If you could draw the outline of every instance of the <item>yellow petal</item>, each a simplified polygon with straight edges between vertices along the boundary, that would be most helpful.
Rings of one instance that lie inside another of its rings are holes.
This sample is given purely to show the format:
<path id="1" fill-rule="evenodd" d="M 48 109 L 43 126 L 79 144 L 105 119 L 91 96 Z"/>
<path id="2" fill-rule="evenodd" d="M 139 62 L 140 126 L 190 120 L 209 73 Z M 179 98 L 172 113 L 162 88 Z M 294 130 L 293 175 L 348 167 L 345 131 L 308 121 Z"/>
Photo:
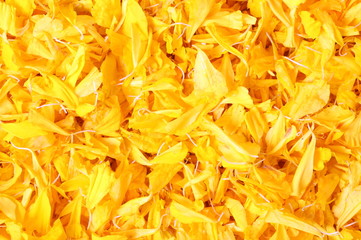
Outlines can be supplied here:
<path id="1" fill-rule="evenodd" d="M 240 229 L 241 231 L 245 231 L 246 228 L 248 224 L 247 221 L 246 211 L 241 202 L 231 198 L 227 198 L 225 205 L 229 209 L 231 213 L 234 218 L 237 225 Z"/>
<path id="2" fill-rule="evenodd" d="M 129 56 L 129 58 L 124 60 L 128 63 L 126 67 L 129 73 L 137 67 L 145 53 L 148 45 L 148 22 L 144 13 L 137 1 L 133 0 L 123 1 L 123 7 L 125 7 L 125 17 L 124 21 L 122 25 L 121 31 L 124 35 L 122 37 L 128 40 L 122 42 L 122 51 L 126 51 L 124 55 Z M 119 48 L 119 46 L 116 47 Z"/>
<path id="3" fill-rule="evenodd" d="M 294 8 L 297 7 L 301 4 L 305 3 L 306 0 L 283 0 L 284 3 L 288 5 L 287 6 L 290 8 Z"/>
<path id="4" fill-rule="evenodd" d="M 11 5 L 15 7 L 18 13 L 21 13 L 18 15 L 28 16 L 32 15 L 33 11 L 34 10 L 36 6 L 34 2 L 34 0 L 7 0 L 6 2 Z"/>
<path id="5" fill-rule="evenodd" d="M 302 11 L 298 14 L 301 18 L 302 23 L 304 27 L 304 29 L 308 37 L 313 38 L 317 38 L 320 34 L 322 25 L 321 22 L 320 22 L 316 20 L 312 17 L 310 12 L 306 11 Z"/>
<path id="6" fill-rule="evenodd" d="M 25 214 L 25 210 L 21 204 L 15 199 L 6 195 L 2 194 L 0 196 L 0 210 L 5 216 L 11 220 L 15 221 L 17 220 L 22 221 L 22 218 L 23 220 Z"/>
<path id="7" fill-rule="evenodd" d="M 211 17 L 207 18 L 204 23 L 204 25 L 207 25 L 213 23 L 219 26 L 241 30 L 244 26 L 244 24 L 248 24 L 252 25 L 256 24 L 257 20 L 256 18 L 247 14 L 245 14 L 240 11 L 229 12 L 227 11 L 221 11 Z"/>
<path id="8" fill-rule="evenodd" d="M 170 214 L 176 219 L 180 222 L 186 224 L 203 222 L 207 222 L 211 223 L 215 222 L 215 221 L 200 213 L 194 211 L 174 201 L 173 201 L 170 206 Z"/>
<path id="9" fill-rule="evenodd" d="M 280 0 L 269 0 L 271 1 L 267 1 L 272 11 L 279 20 L 287 27 L 291 26 L 291 21 L 289 17 L 284 10 L 282 6 L 282 1 Z"/>
<path id="10" fill-rule="evenodd" d="M 111 170 L 109 166 L 104 163 L 96 166 L 93 171 L 89 176 L 90 180 L 89 188 L 86 200 L 86 206 L 90 209 L 94 208 L 103 198 L 105 195 L 109 193 L 110 189 L 111 186 L 114 180 L 114 174 Z"/>
<path id="11" fill-rule="evenodd" d="M 31 110 L 29 114 L 29 122 L 39 127 L 43 130 L 48 132 L 52 132 L 67 136 L 70 134 L 64 130 L 57 125 L 52 121 L 46 118 L 46 117 L 39 113 L 34 110 Z"/>
<path id="12" fill-rule="evenodd" d="M 76 86 L 75 91 L 76 94 L 81 97 L 85 97 L 97 91 L 102 82 L 102 74 L 95 66 L 82 81 Z"/>
<path id="13" fill-rule="evenodd" d="M 12 240 L 13 239 L 19 240 L 22 239 L 27 239 L 28 237 L 28 235 L 26 235 L 22 228 L 22 226 L 14 222 L 6 222 L 6 230 L 9 234 Z M 7 237 L 2 238 L 5 240 L 6 238 Z"/>
<path id="14" fill-rule="evenodd" d="M 158 152 L 161 145 L 164 140 L 169 140 L 163 138 L 150 135 L 144 134 L 141 135 L 134 132 L 129 132 L 121 128 L 121 131 L 122 135 L 135 145 L 139 150 L 150 153 L 155 154 Z"/>
<path id="15" fill-rule="evenodd" d="M 89 113 L 93 111 L 96 107 L 94 105 L 87 103 L 81 103 L 81 105 L 80 103 L 76 109 L 76 113 L 81 117 L 84 117 L 85 116 Z"/>
<path id="16" fill-rule="evenodd" d="M 361 187 L 359 186 L 354 189 L 351 190 L 351 186 L 349 186 L 344 189 L 343 190 L 341 195 L 334 207 L 333 211 L 334 211 L 336 217 L 338 217 L 337 224 L 338 228 L 342 227 L 356 214 L 361 210 L 361 204 L 359 200 L 361 196 Z"/>
<path id="17" fill-rule="evenodd" d="M 167 185 L 178 171 L 182 168 L 182 164 L 157 164 L 152 171 L 148 176 L 150 184 L 150 189 L 152 193 L 156 193 L 160 191 L 163 187 Z"/>
<path id="18" fill-rule="evenodd" d="M 0 181 L 0 192 L 2 192 L 8 189 L 17 182 L 18 179 L 22 172 L 22 168 L 18 165 L 14 163 L 13 166 L 13 174 L 12 178 L 8 179 L 4 181 Z"/>
<path id="19" fill-rule="evenodd" d="M 89 185 L 89 180 L 88 176 L 82 175 L 77 175 L 69 180 L 65 181 L 59 186 L 63 191 L 68 192 L 74 191 L 85 188 L 86 189 Z M 65 159 L 62 159 L 59 161 L 63 160 Z"/>
<path id="20" fill-rule="evenodd" d="M 266 136 L 267 148 L 268 153 L 270 150 L 275 148 L 275 147 L 284 136 L 285 132 L 286 133 L 285 129 L 286 125 L 286 121 L 285 117 L 281 114 L 280 114 L 277 119 L 274 125 L 268 132 Z"/>
<path id="21" fill-rule="evenodd" d="M 323 148 L 319 147 L 321 148 L 316 148 L 315 152 L 314 161 L 314 170 L 319 171 L 323 169 L 326 162 L 327 162 L 331 159 L 332 155 L 332 153 L 330 149 L 328 148 Z"/>
<path id="22" fill-rule="evenodd" d="M 60 240 L 66 238 L 66 234 L 62 224 L 60 220 L 61 219 L 57 219 L 53 224 L 52 228 L 48 231 L 48 233 L 40 238 L 42 240 Z"/>
<path id="23" fill-rule="evenodd" d="M 304 153 L 302 157 L 295 173 L 294 177 L 292 181 L 292 195 L 295 196 L 301 197 L 304 193 L 307 187 L 311 181 L 313 176 L 313 172 L 314 158 L 316 142 L 316 138 L 312 133 L 311 140 Z"/>
<path id="24" fill-rule="evenodd" d="M 16 58 L 15 52 L 9 42 L 3 41 L 2 44 L 2 56 L 1 56 L 5 64 L 9 69 L 17 71 L 19 68 L 19 67 L 15 58 Z M 0 12 L 1 10 L 2 4 L 5 4 L 1 2 L 0 3 Z"/>
<path id="25" fill-rule="evenodd" d="M 275 223 L 280 224 L 296 229 L 321 237 L 324 236 L 321 234 L 327 232 L 324 230 L 319 226 L 310 224 L 305 221 L 294 216 L 280 211 L 278 210 L 272 210 L 267 213 L 265 221 L 271 223 Z"/>
<path id="26" fill-rule="evenodd" d="M 218 139 L 218 141 L 230 146 L 234 148 L 235 150 L 244 155 L 252 158 L 256 158 L 259 157 L 255 154 L 258 154 L 259 150 L 256 146 L 252 144 L 254 146 L 250 147 L 248 143 L 240 144 L 238 143 L 233 140 L 226 134 L 215 124 L 214 123 L 207 120 L 202 121 L 202 127 L 211 131 L 214 136 Z"/>
<path id="27" fill-rule="evenodd" d="M 290 239 L 285 226 L 283 225 L 278 224 L 276 228 L 276 232 L 274 233 L 270 239 L 271 240 L 277 240 L 279 239 L 290 240 Z"/>
<path id="28" fill-rule="evenodd" d="M 73 108 L 78 105 L 78 98 L 74 92 L 74 90 L 67 84 L 54 75 L 50 75 L 48 76 L 40 77 L 36 77 L 31 79 L 26 83 L 29 88 L 38 93 L 47 96 L 51 98 L 57 98 L 65 102 L 64 103 L 64 104 L 71 108 Z"/>
<path id="29" fill-rule="evenodd" d="M 280 87 L 280 91 L 284 89 L 286 93 L 287 93 L 291 96 L 294 96 L 295 89 L 294 84 L 294 79 L 291 77 L 289 69 L 288 69 L 284 59 L 278 59 L 275 64 L 275 68 Z"/>
<path id="30" fill-rule="evenodd" d="M 0 16 L 2 16 L 2 20 L 0 22 L 0 29 L 1 29 L 5 32 L 7 32 L 14 36 L 16 36 L 16 24 L 17 20 L 16 13 L 16 8 L 4 2 L 0 2 Z"/>
<path id="31" fill-rule="evenodd" d="M 12 135 L 23 139 L 30 138 L 38 136 L 42 136 L 48 134 L 48 133 L 41 128 L 42 127 L 37 126 L 29 121 L 22 121 L 24 122 L 16 123 L 0 123 L 0 127 L 7 132 Z M 24 129 L 28 129 L 25 132 Z"/>
<path id="32" fill-rule="evenodd" d="M 96 206 L 94 210 L 91 215 L 91 221 L 90 228 L 89 226 L 90 231 L 95 232 L 97 231 L 105 225 L 109 220 L 112 208 L 111 202 L 109 201 L 108 201 L 103 204 Z"/>
<path id="33" fill-rule="evenodd" d="M 328 200 L 331 196 L 337 186 L 337 185 L 339 182 L 339 176 L 336 174 L 331 173 L 320 178 L 319 181 L 318 186 L 317 199 L 321 204 L 326 205 Z"/>
<path id="34" fill-rule="evenodd" d="M 115 235 L 99 236 L 95 235 L 97 234 L 92 234 L 92 239 L 95 240 L 128 240 L 128 237 L 123 235 L 124 236 L 120 235 Z"/>
<path id="35" fill-rule="evenodd" d="M 123 204 L 116 212 L 117 215 L 122 217 L 125 216 L 130 216 L 136 214 L 139 210 L 140 207 L 149 201 L 152 197 L 151 195 L 150 195 L 146 197 L 142 197 L 134 199 L 133 199 Z"/>
<path id="36" fill-rule="evenodd" d="M 239 58 L 246 67 L 248 73 L 248 67 L 249 69 L 248 63 L 245 57 L 242 53 L 232 46 L 224 41 L 222 37 L 218 34 L 215 26 L 213 25 L 215 24 L 210 24 L 206 26 L 206 28 L 209 33 L 218 43 L 218 44 L 224 48 L 229 52 L 233 54 Z"/>
<path id="37" fill-rule="evenodd" d="M 42 191 L 37 197 L 35 201 L 30 207 L 28 213 L 27 211 L 28 227 L 31 230 L 35 230 L 41 234 L 43 234 L 47 233 L 50 228 L 50 224 L 52 212 L 52 208 L 48 195 L 47 191 Z"/>
<path id="38" fill-rule="evenodd" d="M 191 26 L 187 28 L 186 33 L 186 40 L 189 42 L 197 30 L 206 18 L 212 8 L 214 4 L 214 0 L 194 0 L 196 1 L 191 1 L 190 0 L 188 9 L 189 13 L 189 17 L 188 24 Z"/>
<path id="39" fill-rule="evenodd" d="M 198 49 L 198 53 L 196 57 L 194 69 L 194 89 L 191 96 L 197 96 L 198 99 L 206 97 L 209 98 L 209 101 L 219 101 L 221 97 L 223 97 L 228 91 L 227 84 L 224 75 L 215 68 L 211 63 L 207 56 L 202 50 Z"/>
<path id="40" fill-rule="evenodd" d="M 181 115 L 181 116 L 170 122 L 165 126 L 165 132 L 172 133 L 178 135 L 184 135 L 190 132 L 200 124 L 201 118 L 202 116 L 205 112 L 205 105 L 203 104 L 199 104 L 199 105 L 193 108 Z"/>
<path id="41" fill-rule="evenodd" d="M 154 158 L 151 162 L 153 164 L 175 164 L 180 162 L 183 161 L 186 156 L 188 152 L 188 147 L 187 149 L 186 145 L 181 142 L 163 152 L 159 155 Z"/>
<path id="42" fill-rule="evenodd" d="M 82 204 L 80 195 L 79 195 L 72 200 L 67 206 L 68 207 L 69 206 L 70 213 L 70 217 L 68 225 L 65 228 L 67 236 L 67 237 L 76 238 L 81 238 L 83 233 L 82 231 L 83 231 L 80 223 L 81 219 Z"/>
<path id="43" fill-rule="evenodd" d="M 252 107 L 245 115 L 245 121 L 248 129 L 250 133 L 257 143 L 258 143 L 264 134 L 268 129 L 268 124 L 264 116 L 257 107 Z"/>
<path id="44" fill-rule="evenodd" d="M 30 42 L 29 44 L 26 52 L 29 54 L 30 54 L 41 57 L 46 59 L 53 60 L 55 59 L 55 54 L 53 54 L 51 50 L 46 46 L 46 43 L 35 38 L 33 38 Z"/>
<path id="45" fill-rule="evenodd" d="M 93 129 L 99 134 L 101 134 L 109 136 L 116 136 L 118 135 L 117 131 L 119 131 L 121 120 L 123 115 L 120 108 L 117 96 L 112 96 L 112 97 L 108 99 L 107 105 L 103 106 L 103 108 L 94 113 L 93 121 L 91 122 L 87 122 L 85 125 L 87 129 Z"/>
<path id="46" fill-rule="evenodd" d="M 72 63 L 67 67 L 67 71 L 68 73 L 67 77 L 65 81 L 65 82 L 70 85 L 68 86 L 75 87 L 82 70 L 85 64 L 85 47 L 81 45 L 78 49 L 74 56 Z"/>
<path id="47" fill-rule="evenodd" d="M 318 111 L 324 107 L 327 103 L 329 99 L 330 93 L 330 86 L 325 81 L 317 80 L 311 83 L 296 83 L 295 97 L 286 104 L 282 109 L 284 115 L 290 117 L 294 119 L 298 119 L 308 114 L 312 114 Z"/>
<path id="48" fill-rule="evenodd" d="M 253 101 L 249 94 L 249 93 L 248 89 L 242 86 L 239 87 L 233 91 L 228 93 L 224 100 L 222 100 L 222 104 L 239 104 L 247 108 L 251 108 L 253 105 Z"/>
<path id="49" fill-rule="evenodd" d="M 119 1 L 113 0 L 96 0 L 94 4 L 91 12 L 97 24 L 101 26 L 109 28 L 111 25 L 113 21 L 113 19 L 118 20 L 120 20 L 121 10 L 121 6 Z"/>
<path id="50" fill-rule="evenodd" d="M 145 237 L 148 236 L 154 235 L 160 229 L 157 228 L 153 229 L 134 229 L 122 231 L 121 230 L 119 235 L 116 236 L 119 237 L 115 239 L 120 239 L 122 240 L 125 236 L 125 239 L 140 239 Z M 106 237 L 105 239 L 107 239 Z"/>
<path id="51" fill-rule="evenodd" d="M 344 139 L 348 146 L 353 147 L 360 146 L 361 144 L 361 137 L 359 133 L 361 129 L 361 113 L 359 113 L 355 120 L 350 124 L 344 134 Z"/>

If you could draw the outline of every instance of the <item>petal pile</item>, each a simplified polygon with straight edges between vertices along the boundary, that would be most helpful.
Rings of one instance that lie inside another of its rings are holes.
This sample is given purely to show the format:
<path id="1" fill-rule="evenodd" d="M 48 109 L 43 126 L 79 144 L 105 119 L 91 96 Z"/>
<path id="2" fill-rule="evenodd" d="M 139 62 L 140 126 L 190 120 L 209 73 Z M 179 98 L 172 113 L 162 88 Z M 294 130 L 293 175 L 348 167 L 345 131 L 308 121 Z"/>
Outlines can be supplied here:
<path id="1" fill-rule="evenodd" d="M 0 8 L 0 239 L 93 239 L 97 240 L 128 239 L 209 239 L 213 240 L 300 239 L 361 239 L 361 49 L 361 1 L 357 0 L 183 0 L 158 1 L 153 0 L 1 0 Z"/>

